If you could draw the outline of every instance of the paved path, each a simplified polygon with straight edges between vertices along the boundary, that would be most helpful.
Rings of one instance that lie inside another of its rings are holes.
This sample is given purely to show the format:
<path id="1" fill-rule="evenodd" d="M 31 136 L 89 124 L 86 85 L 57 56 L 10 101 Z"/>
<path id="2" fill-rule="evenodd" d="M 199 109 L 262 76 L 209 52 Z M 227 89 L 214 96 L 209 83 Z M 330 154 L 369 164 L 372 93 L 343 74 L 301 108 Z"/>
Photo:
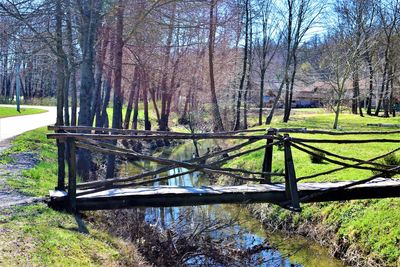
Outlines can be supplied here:
<path id="1" fill-rule="evenodd" d="M 8 139 L 16 136 L 28 131 L 38 128 L 53 124 L 56 122 L 56 107 L 42 106 L 31 106 L 21 105 L 22 108 L 38 108 L 47 110 L 47 112 L 38 114 L 30 115 L 19 116 L 4 118 L 0 118 L 0 141 Z M 15 107 L 15 105 L 0 105 L 6 107 Z"/>

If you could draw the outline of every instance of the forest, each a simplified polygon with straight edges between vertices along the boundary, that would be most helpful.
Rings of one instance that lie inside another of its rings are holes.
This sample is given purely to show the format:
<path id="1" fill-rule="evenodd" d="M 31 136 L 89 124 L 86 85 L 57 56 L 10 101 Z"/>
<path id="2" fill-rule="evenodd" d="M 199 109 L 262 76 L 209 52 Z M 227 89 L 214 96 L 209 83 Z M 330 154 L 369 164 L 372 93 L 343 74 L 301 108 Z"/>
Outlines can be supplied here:
<path id="1" fill-rule="evenodd" d="M 0 6 L 0 59 L 0 98 L 2 103 L 22 102 L 29 103 L 32 99 L 53 98 L 57 100 L 58 114 L 57 125 L 91 125 L 120 128 L 168 130 L 171 110 L 179 115 L 179 121 L 184 124 L 196 120 L 197 113 L 211 122 L 205 131 L 216 131 L 245 129 L 249 127 L 249 118 L 257 118 L 254 122 L 260 125 L 270 123 L 277 110 L 283 109 L 283 122 L 287 122 L 300 97 L 308 88 L 309 100 L 302 103 L 307 107 L 326 107 L 339 115 L 342 109 L 351 109 L 352 114 L 393 117 L 399 101 L 398 79 L 399 1 L 381 1 L 361 0 L 326 2 L 303 0 L 273 1 L 243 0 L 179 1 L 158 0 L 154 1 L 130 0 L 108 1 L 42 1 L 2 0 Z M 157 114 L 157 125 L 151 125 L 148 114 L 150 104 Z M 143 104 L 144 122 L 138 122 L 139 104 Z M 112 114 L 106 114 L 109 106 L 113 107 Z M 112 115 L 111 126 L 105 118 Z M 126 106 L 126 115 L 122 115 L 122 106 Z M 338 127 L 337 117 L 333 128 Z"/>

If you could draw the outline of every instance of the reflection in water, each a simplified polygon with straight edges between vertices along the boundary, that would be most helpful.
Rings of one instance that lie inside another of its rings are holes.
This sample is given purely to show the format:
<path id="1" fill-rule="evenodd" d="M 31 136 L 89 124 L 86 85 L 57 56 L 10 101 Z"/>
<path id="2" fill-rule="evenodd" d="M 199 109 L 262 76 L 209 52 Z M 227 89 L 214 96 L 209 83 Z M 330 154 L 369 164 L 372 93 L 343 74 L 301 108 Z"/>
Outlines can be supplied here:
<path id="1" fill-rule="evenodd" d="M 145 212 L 145 220 L 150 224 L 166 229 L 170 229 L 186 238 L 186 234 L 191 233 L 190 238 L 202 231 L 212 239 L 220 242 L 219 246 L 229 245 L 245 251 L 254 250 L 251 256 L 246 263 L 242 262 L 236 265 L 269 266 L 311 266 L 344 266 L 341 262 L 329 256 L 327 250 L 322 247 L 299 236 L 289 238 L 279 234 L 267 232 L 256 219 L 252 218 L 246 209 L 236 205 L 203 205 L 205 206 L 166 208 L 148 208 Z M 156 184 L 190 186 L 209 185 L 209 178 L 202 174 L 196 172 L 177 177 L 169 180 L 155 183 Z M 193 145 L 189 143 L 170 149 L 164 149 L 161 156 L 182 161 L 191 158 L 193 153 Z M 135 166 L 139 164 L 148 170 L 160 167 L 153 163 L 144 161 L 127 164 L 120 169 L 120 175 L 133 175 L 141 171 L 141 167 Z M 201 256 L 191 258 L 185 263 L 191 265 L 203 265 L 206 261 L 209 265 L 212 261 Z M 205 153 L 208 147 L 214 148 L 215 143 L 208 141 L 200 144 L 200 154 Z M 162 175 L 170 175 L 187 171 L 182 168 L 175 168 Z M 263 249 L 267 241 L 275 249 Z"/>

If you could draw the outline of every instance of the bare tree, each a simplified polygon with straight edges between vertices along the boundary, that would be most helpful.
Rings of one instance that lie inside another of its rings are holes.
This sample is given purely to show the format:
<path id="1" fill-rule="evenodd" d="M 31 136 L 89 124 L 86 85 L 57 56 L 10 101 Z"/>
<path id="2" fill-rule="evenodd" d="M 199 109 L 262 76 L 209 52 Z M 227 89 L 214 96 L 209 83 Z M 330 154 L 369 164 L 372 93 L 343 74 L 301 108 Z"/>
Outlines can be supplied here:
<path id="1" fill-rule="evenodd" d="M 339 116 L 345 99 L 345 96 L 348 90 L 348 80 L 352 77 L 354 69 L 352 65 L 357 52 L 347 45 L 345 37 L 341 33 L 337 33 L 329 37 L 329 43 L 324 48 L 325 57 L 322 62 L 324 69 L 324 73 L 321 78 L 330 86 L 328 104 L 335 113 L 335 117 L 333 125 L 333 129 L 337 129 L 338 127 Z"/>
<path id="2" fill-rule="evenodd" d="M 261 21 L 262 29 L 260 38 L 257 38 L 256 41 L 255 53 L 257 54 L 259 60 L 260 82 L 259 106 L 258 119 L 258 124 L 262 126 L 263 111 L 265 87 L 265 76 L 266 72 L 274 57 L 279 46 L 279 43 L 281 40 L 282 35 L 278 33 L 279 26 L 278 24 L 279 20 L 276 19 L 275 6 L 273 1 L 261 1 L 260 6 Z"/>
<path id="3" fill-rule="evenodd" d="M 211 96 L 212 112 L 214 127 L 214 131 L 223 131 L 224 127 L 219 109 L 215 86 L 214 67 L 214 50 L 215 42 L 216 26 L 217 12 L 215 12 L 217 5 L 217 0 L 211 0 L 210 5 L 209 29 L 208 51 L 209 53 L 209 70 L 210 84 Z"/>

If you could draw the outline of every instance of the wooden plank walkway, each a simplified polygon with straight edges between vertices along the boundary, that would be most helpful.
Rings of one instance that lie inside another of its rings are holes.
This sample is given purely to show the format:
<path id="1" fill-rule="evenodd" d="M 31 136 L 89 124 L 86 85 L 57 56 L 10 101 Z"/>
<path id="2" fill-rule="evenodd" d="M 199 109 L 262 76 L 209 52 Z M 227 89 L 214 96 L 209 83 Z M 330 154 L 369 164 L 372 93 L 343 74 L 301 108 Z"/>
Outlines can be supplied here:
<path id="1" fill-rule="evenodd" d="M 88 210 L 111 209 L 135 207 L 153 207 L 186 206 L 211 204 L 234 203 L 256 203 L 265 202 L 278 204 L 286 202 L 288 199 L 285 192 L 285 184 L 254 184 L 250 185 L 228 186 L 209 186 L 195 187 L 173 186 L 162 185 L 158 186 L 147 186 L 131 188 L 117 189 L 110 189 L 95 193 L 76 197 L 77 210 Z M 339 188 L 354 182 L 353 181 L 339 182 L 313 183 L 298 183 L 298 189 L 299 197 L 301 202 L 314 202 L 377 198 L 400 197 L 400 179 L 395 179 L 377 178 L 367 183 L 358 185 L 343 189 Z M 66 206 L 67 197 L 67 193 L 63 191 L 50 191 L 51 200 L 50 205 L 56 208 Z M 77 193 L 84 192 L 84 190 L 78 190 Z"/>

